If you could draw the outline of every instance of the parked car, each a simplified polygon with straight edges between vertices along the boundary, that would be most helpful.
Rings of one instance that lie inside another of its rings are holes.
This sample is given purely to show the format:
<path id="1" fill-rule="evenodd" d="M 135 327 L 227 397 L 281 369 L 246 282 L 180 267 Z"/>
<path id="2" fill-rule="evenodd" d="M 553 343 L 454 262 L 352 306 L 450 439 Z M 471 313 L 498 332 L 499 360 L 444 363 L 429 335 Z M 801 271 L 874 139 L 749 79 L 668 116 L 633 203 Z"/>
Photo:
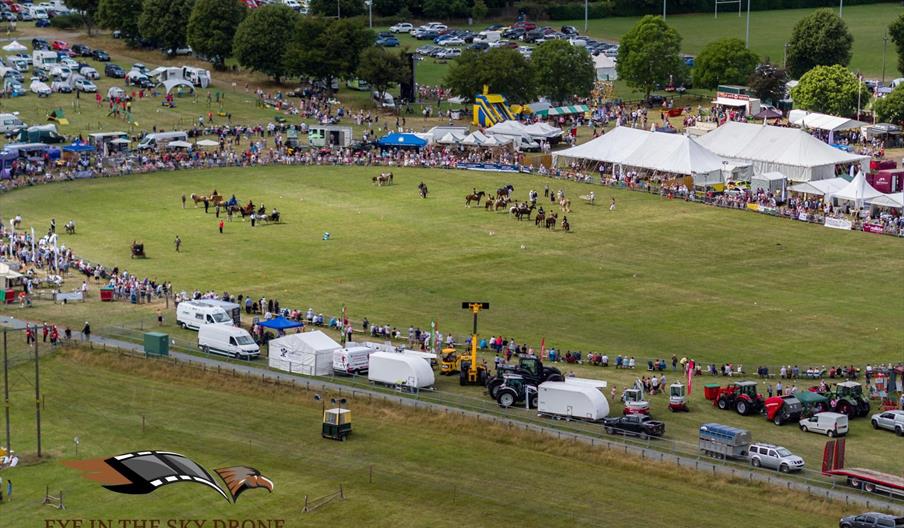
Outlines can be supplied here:
<path id="1" fill-rule="evenodd" d="M 450 48 L 442 50 L 438 55 L 437 53 L 437 58 L 449 60 L 447 59 L 453 59 L 461 56 L 462 49 L 458 48 Z"/>
<path id="2" fill-rule="evenodd" d="M 77 79 L 74 83 L 74 89 L 77 91 L 87 93 L 95 93 L 97 90 L 97 86 L 89 80 L 85 79 Z"/>
<path id="3" fill-rule="evenodd" d="M 750 457 L 751 465 L 755 467 L 762 467 L 777 470 L 783 473 L 794 472 L 802 470 L 805 464 L 803 459 L 783 447 L 762 443 L 755 443 L 750 446 L 748 452 Z"/>
<path id="4" fill-rule="evenodd" d="M 70 48 L 68 43 L 64 41 L 60 40 L 53 40 L 51 43 L 51 50 L 56 51 L 69 51 Z"/>
<path id="5" fill-rule="evenodd" d="M 437 48 L 433 45 L 425 45 L 424 46 L 420 46 L 414 51 L 418 54 L 427 56 L 431 53 L 430 52 Z"/>
<path id="6" fill-rule="evenodd" d="M 830 437 L 843 436 L 848 432 L 848 416 L 844 414 L 832 412 L 820 412 L 809 418 L 803 419 L 799 422 L 801 430 L 805 432 L 812 432 L 824 434 Z"/>
<path id="7" fill-rule="evenodd" d="M 603 427 L 607 434 L 621 434 L 638 436 L 643 439 L 650 437 L 659 437 L 664 434 L 665 426 L 663 422 L 652 419 L 650 416 L 642 414 L 633 414 L 629 415 L 606 418 L 603 421 Z"/>
<path id="8" fill-rule="evenodd" d="M 502 37 L 506 39 L 519 39 L 526 34 L 526 30 L 519 28 L 510 28 L 502 33 Z"/>
<path id="9" fill-rule="evenodd" d="M 110 62 L 110 57 L 104 50 L 96 49 L 91 52 L 91 56 L 96 60 L 100 62 Z"/>
<path id="10" fill-rule="evenodd" d="M 437 30 L 423 29 L 419 29 L 412 35 L 418 40 L 432 40 L 441 34 Z"/>
<path id="11" fill-rule="evenodd" d="M 35 27 L 38 28 L 43 28 L 50 27 L 50 22 L 49 18 L 38 18 L 35 22 Z"/>
<path id="12" fill-rule="evenodd" d="M 50 50 L 50 45 L 45 39 L 39 38 L 33 38 L 32 41 L 32 47 L 34 51 L 43 50 Z"/>
<path id="13" fill-rule="evenodd" d="M 86 65 L 81 65 L 79 69 L 79 74 L 83 76 L 89 80 L 96 80 L 100 78 L 98 71 L 94 68 L 90 66 Z"/>
<path id="14" fill-rule="evenodd" d="M 434 41 L 441 46 L 460 46 L 465 44 L 464 39 L 454 35 L 449 37 L 443 38 L 441 37 Z"/>
<path id="15" fill-rule="evenodd" d="M 50 87 L 52 92 L 59 93 L 72 93 L 73 89 L 71 85 L 67 81 L 61 80 L 55 80 L 52 82 Z"/>
<path id="16" fill-rule="evenodd" d="M 871 418 L 871 423 L 874 429 L 886 429 L 894 432 L 899 436 L 904 436 L 904 410 L 892 410 L 875 414 Z"/>
<path id="17" fill-rule="evenodd" d="M 104 75 L 108 77 L 117 78 L 125 78 L 126 72 L 118 65 L 113 63 L 109 63 L 105 65 L 104 71 Z"/>
<path id="18" fill-rule="evenodd" d="M 163 52 L 169 56 L 189 56 L 193 54 L 192 48 L 188 46 L 183 47 L 171 48 Z"/>
<path id="19" fill-rule="evenodd" d="M 396 37 L 392 36 L 382 36 L 377 39 L 375 43 L 377 46 L 388 47 L 396 47 L 400 45 L 399 41 Z"/>
<path id="20" fill-rule="evenodd" d="M 490 45 L 489 44 L 485 42 L 479 41 L 480 42 L 475 42 L 468 46 L 468 49 L 471 49 L 479 51 L 485 51 L 489 49 Z"/>
<path id="21" fill-rule="evenodd" d="M 30 11 L 24 10 L 22 10 L 17 13 L 18 20 L 23 21 L 30 21 L 34 20 L 34 18 Z"/>
<path id="22" fill-rule="evenodd" d="M 900 528 L 904 527 L 904 517 L 897 517 L 888 514 L 875 512 L 868 512 L 863 514 L 847 516 L 839 520 L 839 528 Z"/>
<path id="23" fill-rule="evenodd" d="M 16 14 L 11 12 L 12 11 L 5 11 L 1 13 L 0 14 L 0 18 L 5 21 L 10 22 L 18 20 Z"/>
<path id="24" fill-rule="evenodd" d="M 50 88 L 47 84 L 36 77 L 32 77 L 30 87 L 30 91 L 35 94 L 39 97 L 49 97 L 52 92 Z"/>
<path id="25" fill-rule="evenodd" d="M 23 53 L 17 53 L 13 56 L 22 59 L 30 66 L 33 64 L 33 58 L 31 54 Z"/>
<path id="26" fill-rule="evenodd" d="M 577 36 L 579 33 L 577 29 L 573 26 L 567 25 L 561 27 L 560 31 L 564 34 L 570 36 Z"/>
<path id="27" fill-rule="evenodd" d="M 537 26 L 535 23 L 526 21 L 516 22 L 516 23 L 512 24 L 511 28 L 516 29 L 521 29 L 525 31 L 530 31 L 537 28 Z"/>
<path id="28" fill-rule="evenodd" d="M 411 23 L 403 22 L 402 23 L 398 23 L 390 27 L 390 31 L 393 33 L 409 33 L 415 28 Z"/>
<path id="29" fill-rule="evenodd" d="M 71 48 L 71 52 L 81 57 L 89 57 L 92 55 L 92 51 L 89 47 L 82 44 L 74 44 Z"/>

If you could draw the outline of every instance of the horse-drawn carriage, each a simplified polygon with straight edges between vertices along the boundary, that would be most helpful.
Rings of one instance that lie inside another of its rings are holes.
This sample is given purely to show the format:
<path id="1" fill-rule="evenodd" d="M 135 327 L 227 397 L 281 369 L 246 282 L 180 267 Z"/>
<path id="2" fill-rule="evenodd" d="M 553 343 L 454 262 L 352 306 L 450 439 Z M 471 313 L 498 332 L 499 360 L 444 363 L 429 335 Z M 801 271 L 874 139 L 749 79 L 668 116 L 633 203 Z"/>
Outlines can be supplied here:
<path id="1" fill-rule="evenodd" d="M 131 258 L 146 258 L 145 250 L 143 243 L 133 241 L 131 245 Z"/>

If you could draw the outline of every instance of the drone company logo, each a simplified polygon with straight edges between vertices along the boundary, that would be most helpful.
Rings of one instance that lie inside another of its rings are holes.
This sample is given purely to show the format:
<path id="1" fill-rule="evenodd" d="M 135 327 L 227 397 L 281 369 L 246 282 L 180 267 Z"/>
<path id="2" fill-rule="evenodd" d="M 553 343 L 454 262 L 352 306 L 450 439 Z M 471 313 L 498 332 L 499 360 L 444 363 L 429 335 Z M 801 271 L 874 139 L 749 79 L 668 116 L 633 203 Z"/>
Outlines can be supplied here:
<path id="1" fill-rule="evenodd" d="M 244 466 L 227 467 L 213 470 L 225 482 L 225 489 L 219 485 L 207 470 L 197 463 L 181 454 L 163 451 L 137 451 L 108 458 L 62 462 L 66 466 L 82 471 L 85 478 L 99 482 L 106 488 L 117 493 L 132 494 L 148 494 L 165 485 L 180 483 L 197 483 L 205 485 L 213 489 L 229 502 L 235 503 L 243 492 L 249 489 L 263 488 L 272 493 L 275 484 L 256 469 Z"/>

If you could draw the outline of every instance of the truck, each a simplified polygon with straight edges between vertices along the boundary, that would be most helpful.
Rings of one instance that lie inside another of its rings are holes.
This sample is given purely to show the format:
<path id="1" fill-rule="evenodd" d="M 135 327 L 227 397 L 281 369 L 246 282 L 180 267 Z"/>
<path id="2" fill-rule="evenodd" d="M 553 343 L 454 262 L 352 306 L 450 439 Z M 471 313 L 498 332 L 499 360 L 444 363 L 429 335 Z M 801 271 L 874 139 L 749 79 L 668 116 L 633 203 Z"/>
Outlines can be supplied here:
<path id="1" fill-rule="evenodd" d="M 539 415 L 568 420 L 578 420 L 599 423 L 609 414 L 609 405 L 601 390 L 608 385 L 603 381 L 577 378 L 565 378 L 565 381 L 547 381 L 538 385 L 538 402 L 537 406 Z"/>
<path id="2" fill-rule="evenodd" d="M 751 435 L 749 431 L 717 423 L 707 423 L 700 426 L 698 434 L 698 449 L 708 456 L 720 459 L 746 459 L 751 441 Z"/>
<path id="3" fill-rule="evenodd" d="M 827 476 L 837 476 L 844 477 L 848 486 L 871 493 L 881 494 L 904 499 L 904 477 L 863 468 L 844 468 L 846 439 L 838 438 L 826 442 L 823 456 L 822 473 Z"/>
<path id="4" fill-rule="evenodd" d="M 650 416 L 642 414 L 632 414 L 624 416 L 607 418 L 603 420 L 604 431 L 608 434 L 614 434 L 635 435 L 645 440 L 650 437 L 660 437 L 664 434 L 665 426 L 663 422 L 652 419 Z"/>

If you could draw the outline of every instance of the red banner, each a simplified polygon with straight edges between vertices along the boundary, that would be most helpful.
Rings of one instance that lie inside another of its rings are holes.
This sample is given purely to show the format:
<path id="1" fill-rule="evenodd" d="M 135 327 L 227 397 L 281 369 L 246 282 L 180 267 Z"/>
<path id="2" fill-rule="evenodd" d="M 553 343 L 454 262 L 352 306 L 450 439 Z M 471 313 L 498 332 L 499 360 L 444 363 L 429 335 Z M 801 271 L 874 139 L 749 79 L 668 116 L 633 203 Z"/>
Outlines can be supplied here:
<path id="1" fill-rule="evenodd" d="M 883 234 L 884 230 L 883 226 L 875 224 L 866 223 L 861 227 L 864 232 Z"/>

